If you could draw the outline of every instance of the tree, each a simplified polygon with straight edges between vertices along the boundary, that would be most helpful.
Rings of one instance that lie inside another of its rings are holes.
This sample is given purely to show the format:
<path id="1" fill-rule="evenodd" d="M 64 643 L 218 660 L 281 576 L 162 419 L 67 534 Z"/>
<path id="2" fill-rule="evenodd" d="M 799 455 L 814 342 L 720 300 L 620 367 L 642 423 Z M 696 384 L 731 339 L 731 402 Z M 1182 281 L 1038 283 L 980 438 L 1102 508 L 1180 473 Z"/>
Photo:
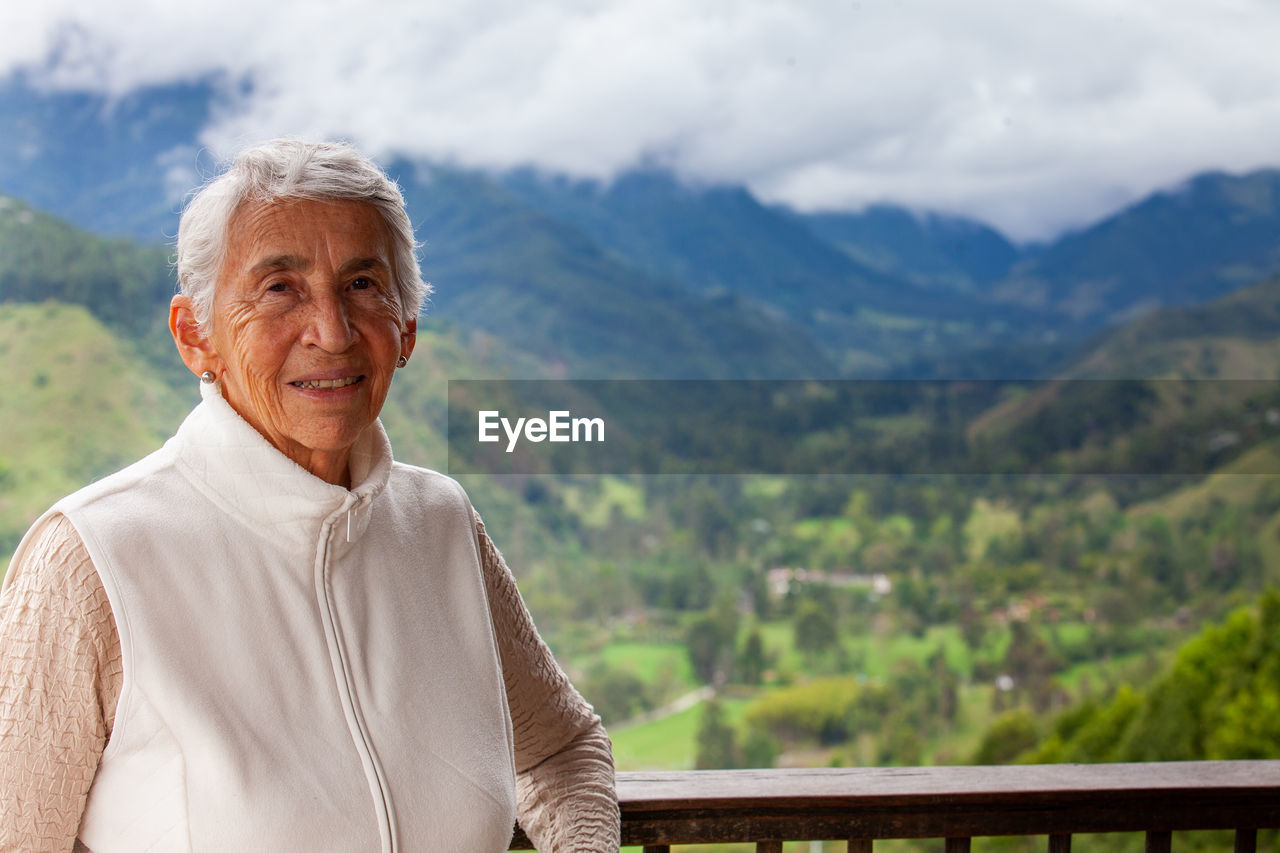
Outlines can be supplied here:
<path id="1" fill-rule="evenodd" d="M 1047 710 L 1055 699 L 1052 681 L 1053 674 L 1060 668 L 1060 664 L 1034 626 L 1026 622 L 1013 622 L 1012 627 L 1012 638 L 1003 663 L 1005 672 L 1014 678 L 1016 684 L 1030 699 L 1034 708 L 1039 712 Z"/>
<path id="2" fill-rule="evenodd" d="M 736 659 L 736 647 L 740 616 L 737 609 L 737 596 L 731 591 L 724 591 L 716 600 L 711 610 L 696 617 L 687 625 L 685 636 L 686 648 L 695 673 L 699 679 L 708 684 L 722 682 Z"/>
<path id="3" fill-rule="evenodd" d="M 738 656 L 737 665 L 738 677 L 743 684 L 757 685 L 761 683 L 767 663 L 764 651 L 762 638 L 758 628 L 753 628 L 747 637 Z"/>
<path id="4" fill-rule="evenodd" d="M 881 763 L 903 766 L 920 765 L 923 756 L 924 742 L 918 729 L 906 721 L 896 718 L 891 718 L 887 721 L 882 737 L 878 756 Z"/>
<path id="5" fill-rule="evenodd" d="M 742 746 L 742 767 L 753 768 L 769 768 L 773 767 L 780 749 L 779 744 L 768 733 L 758 730 L 752 730 L 747 736 Z"/>
<path id="6" fill-rule="evenodd" d="M 959 678 L 948 664 L 943 652 L 940 648 L 929 660 L 933 684 L 935 692 L 931 703 L 937 716 L 946 727 L 954 726 L 959 711 Z"/>
<path id="7" fill-rule="evenodd" d="M 703 705 L 703 710 L 697 734 L 697 751 L 695 763 L 695 769 L 731 769 L 741 766 L 733 729 L 726 723 L 722 706 L 719 700 L 713 697 Z"/>
<path id="8" fill-rule="evenodd" d="M 800 602 L 796 609 L 793 621 L 796 648 L 807 654 L 818 654 L 833 647 L 837 641 L 835 621 L 829 610 L 808 598 Z"/>
<path id="9" fill-rule="evenodd" d="M 1003 714 L 994 722 L 984 737 L 973 759 L 973 763 L 985 765 L 1011 763 L 1023 752 L 1032 748 L 1037 744 L 1039 735 L 1035 718 L 1025 709 L 1020 708 Z"/>
<path id="10" fill-rule="evenodd" d="M 597 712 L 606 723 L 616 723 L 642 712 L 649 710 L 653 707 L 648 686 L 632 672 L 599 663 L 588 671 L 581 686 L 583 696 L 591 702 Z"/>
<path id="11" fill-rule="evenodd" d="M 722 650 L 720 626 L 714 616 L 705 613 L 690 622 L 686 630 L 685 637 L 686 649 L 695 674 L 702 683 L 710 684 L 714 682 L 718 671 Z"/>

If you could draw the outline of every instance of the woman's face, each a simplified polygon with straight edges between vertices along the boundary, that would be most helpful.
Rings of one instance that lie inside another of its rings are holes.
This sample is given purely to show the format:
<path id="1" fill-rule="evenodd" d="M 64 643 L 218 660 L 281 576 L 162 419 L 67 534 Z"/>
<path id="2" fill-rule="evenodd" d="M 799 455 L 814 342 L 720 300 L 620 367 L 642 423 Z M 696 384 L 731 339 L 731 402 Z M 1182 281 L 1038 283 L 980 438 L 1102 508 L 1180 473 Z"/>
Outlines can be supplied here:
<path id="1" fill-rule="evenodd" d="M 374 422 L 385 400 L 399 357 L 412 353 L 417 319 L 403 321 L 394 279 L 392 242 L 378 212 L 363 202 L 294 200 L 247 205 L 235 213 L 228 229 L 228 252 L 216 287 L 208 337 L 225 398 L 240 415 L 290 458 L 326 481 L 349 486 L 347 466 L 349 451 L 358 436 Z"/>

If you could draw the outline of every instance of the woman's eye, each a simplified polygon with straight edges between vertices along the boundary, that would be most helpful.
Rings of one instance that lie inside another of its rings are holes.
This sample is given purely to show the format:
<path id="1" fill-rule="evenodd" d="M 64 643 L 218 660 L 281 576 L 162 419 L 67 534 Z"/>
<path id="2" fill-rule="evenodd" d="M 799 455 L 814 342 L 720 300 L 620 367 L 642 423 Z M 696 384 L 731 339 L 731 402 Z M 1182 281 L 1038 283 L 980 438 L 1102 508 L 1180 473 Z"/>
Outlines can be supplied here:
<path id="1" fill-rule="evenodd" d="M 358 277 L 352 281 L 351 285 L 352 289 L 359 290 L 364 290 L 373 288 L 376 286 L 374 281 L 370 278 L 366 277 Z"/>
<path id="2" fill-rule="evenodd" d="M 281 293 L 286 292 L 289 288 L 288 282 L 279 281 L 271 283 L 266 287 L 269 292 Z"/>

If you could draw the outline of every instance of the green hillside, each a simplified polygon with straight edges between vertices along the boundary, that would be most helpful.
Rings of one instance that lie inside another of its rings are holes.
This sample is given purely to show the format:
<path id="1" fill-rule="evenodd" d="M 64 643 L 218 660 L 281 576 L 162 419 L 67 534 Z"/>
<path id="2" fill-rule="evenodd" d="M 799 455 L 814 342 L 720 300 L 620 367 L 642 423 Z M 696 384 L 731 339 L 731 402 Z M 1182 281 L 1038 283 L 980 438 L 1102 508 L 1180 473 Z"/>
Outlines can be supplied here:
<path id="1" fill-rule="evenodd" d="M 1021 757 L 1031 763 L 1067 762 L 1280 759 L 1280 593 L 1273 590 L 1263 595 L 1256 604 L 1239 609 L 1183 646 L 1169 665 L 1147 686 L 1121 687 L 1109 700 L 1082 704 L 1059 716 L 1044 740 Z"/>
<path id="2" fill-rule="evenodd" d="M 440 168 L 417 170 L 415 180 L 406 182 L 406 201 L 421 233 L 428 237 L 423 270 L 437 288 L 430 314 L 496 337 L 547 364 L 559 375 L 582 377 L 740 378 L 835 375 L 835 367 L 814 337 L 798 325 L 735 294 L 703 295 L 691 291 L 678 281 L 661 278 L 604 249 L 580 229 L 533 208 L 485 176 Z"/>
<path id="3" fill-rule="evenodd" d="M 15 199 L 0 196 L 0 302 L 39 302 L 52 299 L 89 308 L 102 322 L 137 337 L 165 326 L 168 299 L 174 291 L 166 250 L 158 247 L 141 247 L 127 240 L 96 238 L 61 220 L 35 210 Z"/>
<path id="4" fill-rule="evenodd" d="M 657 706 L 689 686 L 660 673 L 641 674 L 609 650 L 657 651 L 683 641 L 699 678 L 723 679 L 726 695 L 750 699 L 754 709 L 735 724 L 740 762 L 754 739 L 773 738 L 772 759 L 789 764 L 963 762 L 977 752 L 985 734 L 1000 745 L 990 759 L 1005 762 L 1046 734 L 1037 730 L 1059 709 L 1107 696 L 1127 683 L 1143 690 L 1177 648 L 1200 629 L 1280 582 L 1280 508 L 1274 383 L 1206 381 L 1197 386 L 1161 380 L 1054 383 L 1040 396 L 1017 386 L 982 386 L 1011 404 L 975 412 L 980 428 L 1001 429 L 996 447 L 1064 465 L 1037 476 L 655 478 L 629 481 L 633 493 L 624 507 L 563 529 L 584 551 L 525 587 L 536 610 L 564 617 L 545 621 L 554 645 L 580 664 L 585 694 L 620 720 Z M 1200 309 L 1157 312 L 1096 342 L 1099 349 L 1128 338 L 1135 363 L 1162 365 L 1161 347 L 1197 336 L 1201 342 L 1256 341 L 1254 376 L 1266 375 L 1270 285 L 1261 285 Z M 948 441 L 944 419 L 912 407 L 908 387 L 905 416 L 880 419 L 850 442 L 891 462 L 928 452 L 971 454 L 974 447 Z M 609 488 L 580 482 L 572 503 L 550 488 L 539 491 L 544 517 L 574 520 L 574 507 L 607 500 Z M 649 766 L 635 750 L 651 736 L 676 738 L 665 718 L 623 728 L 635 766 Z M 1156 476 L 1109 476 L 1090 473 L 1096 461 L 1151 465 Z M 814 580 L 771 593 L 771 573 L 787 567 L 815 572 Z M 829 689 L 802 689 L 826 676 L 859 686 L 850 700 Z M 695 729 L 685 710 L 676 751 L 687 764 Z M 869 578 L 880 572 L 892 590 L 873 592 Z M 1248 314 L 1253 323 L 1218 322 L 1219 314 Z M 1229 433 L 1235 437 L 1217 449 L 1207 439 Z M 1096 350 L 1079 358 L 1114 364 Z M 939 470 L 965 456 L 939 456 Z M 1117 455 L 1089 457 L 1095 446 Z M 802 726 L 815 713 L 827 723 Z"/>
<path id="5" fill-rule="evenodd" d="M 1059 378 L 1029 385 L 1008 384 L 1002 402 L 975 418 L 966 432 L 970 441 L 1007 460 L 1007 469 L 1032 460 L 1052 460 L 1051 469 L 1064 471 L 1209 472 L 1245 452 L 1248 447 L 1274 438 L 1280 425 L 1280 399 L 1274 381 L 1280 374 L 1280 279 L 1270 279 L 1198 307 L 1156 310 L 1129 324 L 1104 332 L 1080 349 L 1057 371 Z M 1267 457 L 1253 457 L 1264 466 L 1240 473 L 1273 473 L 1278 470 Z"/>
<path id="6" fill-rule="evenodd" d="M 1062 370 L 1062 375 L 1077 378 L 1214 379 L 1250 379 L 1273 380 L 1280 377 L 1280 278 L 1269 278 L 1200 306 L 1156 310 L 1132 322 L 1107 331 L 1088 342 Z"/>
<path id="7" fill-rule="evenodd" d="M 7 557 L 30 522 L 54 500 L 158 448 L 173 431 L 197 395 L 193 378 L 186 396 L 157 378 L 157 369 L 82 307 L 51 302 L 42 304 L 0 304 L 0 369 L 6 377 L 6 392 L 0 396 L 0 553 Z"/>

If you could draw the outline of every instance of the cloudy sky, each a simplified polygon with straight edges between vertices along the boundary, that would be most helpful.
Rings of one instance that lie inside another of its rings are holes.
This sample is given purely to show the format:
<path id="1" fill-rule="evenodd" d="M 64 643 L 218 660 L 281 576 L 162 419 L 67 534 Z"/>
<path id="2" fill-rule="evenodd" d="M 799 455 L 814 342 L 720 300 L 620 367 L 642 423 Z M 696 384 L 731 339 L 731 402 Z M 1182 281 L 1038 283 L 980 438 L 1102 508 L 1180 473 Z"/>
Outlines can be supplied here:
<path id="1" fill-rule="evenodd" d="M 41 4 L 6 3 L 0 13 L 0 74 L 24 67 L 43 85 L 120 94 L 143 86 L 216 75 L 228 90 L 202 141 L 217 153 L 274 134 L 317 134 L 349 138 L 378 155 L 404 154 L 497 168 L 530 164 L 575 175 L 605 178 L 639 164 L 666 165 L 692 180 L 745 183 L 763 198 L 807 209 L 853 209 L 881 200 L 981 217 L 1020 239 L 1040 238 L 1087 223 L 1145 194 L 1207 169 L 1238 171 L 1280 163 L 1280 5 L 1272 0 L 794 0 L 600 0 L 375 0 L 371 3 L 222 0 L 217 2 L 43 0 Z"/>

